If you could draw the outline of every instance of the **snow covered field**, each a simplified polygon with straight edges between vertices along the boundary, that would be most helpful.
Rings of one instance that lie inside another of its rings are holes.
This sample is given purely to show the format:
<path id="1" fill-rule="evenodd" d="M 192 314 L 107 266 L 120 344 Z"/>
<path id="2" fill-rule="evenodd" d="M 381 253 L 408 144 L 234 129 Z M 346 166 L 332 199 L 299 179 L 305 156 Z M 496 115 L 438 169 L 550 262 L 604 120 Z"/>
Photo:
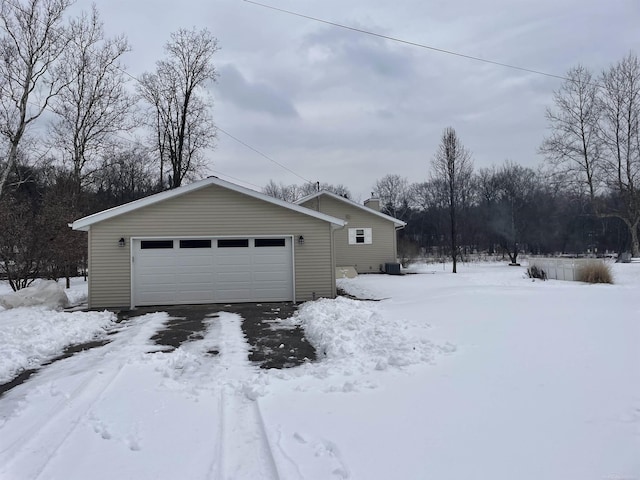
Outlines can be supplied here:
<path id="1" fill-rule="evenodd" d="M 156 479 L 425 479 L 640 479 L 640 265 L 614 265 L 616 285 L 590 285 L 558 281 L 534 282 L 524 277 L 524 269 L 494 264 L 468 264 L 455 276 L 440 265 L 419 267 L 418 274 L 399 277 L 372 275 L 341 281 L 341 287 L 354 294 L 382 301 L 359 302 L 343 298 L 305 303 L 291 322 L 302 324 L 317 349 L 320 361 L 287 370 L 259 371 L 247 361 L 248 346 L 240 328 L 241 318 L 228 312 L 209 319 L 205 336 L 168 353 L 148 340 L 170 319 L 164 312 L 142 316 L 119 326 L 110 344 L 49 365 L 36 376 L 0 398 L 0 480 L 115 478 Z M 28 342 L 17 327 L 24 320 L 25 331 L 61 313 L 32 309 L 0 311 L 0 368 L 9 360 L 1 345 Z M 91 329 L 96 324 L 81 317 L 91 314 L 73 313 Z"/>

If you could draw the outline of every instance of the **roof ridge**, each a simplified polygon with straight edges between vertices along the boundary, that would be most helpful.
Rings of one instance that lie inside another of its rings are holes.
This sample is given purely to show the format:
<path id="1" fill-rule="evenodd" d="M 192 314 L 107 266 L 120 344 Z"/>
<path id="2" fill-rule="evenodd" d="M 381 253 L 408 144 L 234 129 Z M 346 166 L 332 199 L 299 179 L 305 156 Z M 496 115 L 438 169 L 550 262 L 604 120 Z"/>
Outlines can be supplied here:
<path id="1" fill-rule="evenodd" d="M 408 224 L 401 220 L 381 212 L 360 204 L 348 198 L 343 197 L 328 190 L 321 190 L 321 191 L 308 195 L 294 202 L 299 205 L 310 200 L 322 195 L 327 195 L 335 199 L 340 200 L 351 205 L 361 209 L 366 212 L 373 214 L 386 219 L 393 222 L 394 224 L 399 225 L 404 227 Z"/>
<path id="2" fill-rule="evenodd" d="M 107 220 L 114 217 L 188 193 L 211 185 L 215 185 L 261 200 L 340 226 L 345 226 L 345 221 L 329 215 L 305 207 L 300 205 L 271 197 L 263 193 L 211 176 L 187 185 L 155 194 L 83 217 L 73 222 L 71 226 L 74 230 L 88 231 L 91 225 Z"/>

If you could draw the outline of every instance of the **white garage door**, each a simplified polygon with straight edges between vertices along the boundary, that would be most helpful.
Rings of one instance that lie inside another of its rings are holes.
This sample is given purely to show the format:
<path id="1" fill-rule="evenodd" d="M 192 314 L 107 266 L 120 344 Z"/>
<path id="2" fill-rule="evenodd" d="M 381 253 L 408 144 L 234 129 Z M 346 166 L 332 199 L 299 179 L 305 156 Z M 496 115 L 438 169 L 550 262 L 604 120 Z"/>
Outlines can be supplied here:
<path id="1" fill-rule="evenodd" d="M 153 305 L 280 301 L 293 301 L 293 266 L 291 237 L 253 238 L 238 238 L 160 239 L 134 239 L 132 244 L 133 298 L 136 306 Z"/>

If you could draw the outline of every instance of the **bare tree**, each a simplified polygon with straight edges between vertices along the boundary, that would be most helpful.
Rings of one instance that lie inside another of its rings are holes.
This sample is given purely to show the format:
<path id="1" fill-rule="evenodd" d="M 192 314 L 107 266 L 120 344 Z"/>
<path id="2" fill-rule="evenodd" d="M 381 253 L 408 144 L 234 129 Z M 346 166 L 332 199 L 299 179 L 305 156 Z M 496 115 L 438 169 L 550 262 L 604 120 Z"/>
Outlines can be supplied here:
<path id="1" fill-rule="evenodd" d="M 267 195 L 275 198 L 289 202 L 295 202 L 299 197 L 298 190 L 296 185 L 286 185 L 281 182 L 278 185 L 274 180 L 270 180 L 268 184 L 262 189 L 262 192 Z"/>
<path id="2" fill-rule="evenodd" d="M 410 185 L 410 192 L 409 197 L 411 201 L 411 207 L 419 211 L 426 211 L 430 209 L 438 209 L 445 208 L 445 204 L 444 200 L 446 196 L 443 192 L 445 191 L 441 180 L 431 178 L 425 182 L 415 183 Z"/>
<path id="3" fill-rule="evenodd" d="M 411 191 L 409 183 L 407 179 L 395 174 L 388 174 L 376 182 L 373 193 L 380 199 L 380 204 L 383 211 L 391 216 L 398 218 L 403 218 L 408 211 L 412 202 L 411 197 Z"/>
<path id="4" fill-rule="evenodd" d="M 638 227 L 640 222 L 640 62 L 637 56 L 630 54 L 603 74 L 604 90 L 601 95 L 602 119 L 600 126 L 604 154 L 603 180 L 608 189 L 616 194 L 616 201 L 608 204 L 608 208 L 598 208 L 599 213 L 620 218 L 630 231 L 632 256 L 636 257 L 640 256 L 640 246 L 638 236 Z"/>
<path id="5" fill-rule="evenodd" d="M 446 203 L 449 213 L 450 239 L 451 254 L 453 262 L 453 273 L 457 273 L 458 243 L 457 237 L 458 227 L 458 215 L 470 185 L 473 172 L 473 166 L 470 153 L 461 143 L 453 127 L 448 127 L 443 132 L 438 150 L 432 162 L 432 180 L 441 182 L 444 186 L 446 198 Z"/>
<path id="6" fill-rule="evenodd" d="M 31 202 L 16 200 L 10 193 L 5 195 L 0 200 L 0 273 L 7 280 L 14 291 L 27 287 L 37 278 L 41 275 L 43 263 L 42 232 L 42 217 L 35 213 Z"/>
<path id="7" fill-rule="evenodd" d="M 602 74 L 599 85 L 595 83 L 590 73 L 582 67 L 576 67 L 569 72 L 568 79 L 554 96 L 554 109 L 547 110 L 547 117 L 552 133 L 543 143 L 541 148 L 552 168 L 553 173 L 571 184 L 581 186 L 580 191 L 586 191 L 594 214 L 600 217 L 617 217 L 624 223 L 629 231 L 632 255 L 640 257 L 640 246 L 638 238 L 638 227 L 640 223 L 640 193 L 638 186 L 640 166 L 640 63 L 636 55 L 631 54 Z"/>
<path id="8" fill-rule="evenodd" d="M 484 202 L 488 204 L 492 204 L 496 202 L 499 196 L 500 185 L 498 175 L 498 171 L 494 165 L 488 168 L 480 168 L 476 176 L 476 182 L 478 194 L 481 202 Z"/>
<path id="9" fill-rule="evenodd" d="M 333 185 L 327 183 L 313 182 L 309 182 L 302 185 L 294 185 L 296 184 L 287 185 L 281 182 L 278 185 L 274 180 L 270 180 L 268 184 L 262 190 L 265 194 L 276 198 L 290 202 L 294 202 L 304 197 L 320 191 L 328 191 L 348 199 L 351 198 L 351 194 L 347 187 L 341 184 Z"/>
<path id="10" fill-rule="evenodd" d="M 105 38 L 103 26 L 95 6 L 90 14 L 83 13 L 80 17 L 71 21 L 68 34 L 71 40 L 61 57 L 58 73 L 60 77 L 69 79 L 52 103 L 52 109 L 59 117 L 53 128 L 54 143 L 63 151 L 63 161 L 70 165 L 74 191 L 79 192 L 85 180 L 99 165 L 99 160 L 104 152 L 112 150 L 116 134 L 130 127 L 132 123 L 130 119 L 132 101 L 125 87 L 125 80 L 120 61 L 121 56 L 130 49 L 126 37 Z"/>
<path id="11" fill-rule="evenodd" d="M 0 39 L 0 133 L 6 140 L 8 150 L 6 160 L 0 168 L 0 196 L 1 196 L 10 171 L 15 168 L 20 144 L 27 130 L 33 122 L 39 118 L 48 106 L 51 100 L 62 88 L 66 79 L 57 78 L 54 74 L 54 67 L 68 42 L 62 26 L 63 15 L 72 0 L 29 0 L 23 3 L 16 0 L 0 0 L 0 24 L 5 33 Z"/>
<path id="12" fill-rule="evenodd" d="M 593 200 L 602 187 L 599 174 L 602 170 L 602 144 L 599 133 L 599 125 L 601 114 L 601 103 L 598 97 L 598 88 L 591 73 L 581 65 L 569 70 L 567 76 L 568 80 L 553 94 L 555 109 L 547 108 L 546 115 L 552 134 L 543 141 L 541 151 L 553 167 L 552 174 L 560 183 L 574 185 L 576 192 L 585 193 Z"/>
<path id="13" fill-rule="evenodd" d="M 153 179 L 153 169 L 157 164 L 151 157 L 149 152 L 138 145 L 130 148 L 120 148 L 103 157 L 101 166 L 92 177 L 92 184 L 99 204 L 97 208 L 107 208 L 129 202 L 143 197 L 158 192 L 158 185 Z"/>
<path id="14" fill-rule="evenodd" d="M 154 139 L 160 159 L 160 184 L 164 185 L 164 169 L 167 164 L 170 169 L 169 187 L 174 188 L 180 186 L 185 177 L 195 173 L 201 167 L 203 150 L 213 145 L 215 129 L 210 112 L 212 103 L 205 91 L 206 83 L 215 81 L 217 74 L 212 62 L 213 56 L 218 49 L 216 38 L 206 29 L 198 31 L 181 29 L 171 35 L 170 41 L 165 45 L 166 59 L 157 62 L 155 73 L 145 73 L 140 81 L 139 92 L 144 100 L 148 103 L 151 112 L 149 126 L 154 130 Z"/>
<path id="15" fill-rule="evenodd" d="M 507 160 L 500 169 L 495 171 L 493 184 L 498 187 L 496 191 L 497 197 L 496 213 L 491 220 L 491 226 L 500 236 L 503 249 L 507 251 L 512 265 L 517 265 L 517 258 L 521 250 L 523 241 L 527 240 L 527 228 L 535 219 L 525 210 L 532 205 L 532 200 L 537 191 L 538 185 L 536 172 L 529 168 L 523 167 Z"/>
<path id="16" fill-rule="evenodd" d="M 327 191 L 343 197 L 349 199 L 351 198 L 351 194 L 348 188 L 341 184 L 335 185 L 324 182 L 323 183 L 317 182 L 308 182 L 297 187 L 297 198 L 296 200 L 315 193 L 319 191 Z"/>

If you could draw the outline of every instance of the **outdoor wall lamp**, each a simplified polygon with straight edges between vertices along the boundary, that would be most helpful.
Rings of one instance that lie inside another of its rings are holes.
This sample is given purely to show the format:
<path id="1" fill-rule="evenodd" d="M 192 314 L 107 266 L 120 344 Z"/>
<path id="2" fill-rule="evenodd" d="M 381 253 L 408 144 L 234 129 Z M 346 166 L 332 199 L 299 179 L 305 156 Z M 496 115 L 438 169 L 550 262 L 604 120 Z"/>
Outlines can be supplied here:
<path id="1" fill-rule="evenodd" d="M 118 243 L 119 247 L 123 248 L 124 246 L 125 248 L 125 240 L 123 237 L 119 239 Z"/>
<path id="2" fill-rule="evenodd" d="M 300 245 L 304 245 L 305 241 L 304 237 L 301 234 L 298 238 L 298 244 Z"/>

